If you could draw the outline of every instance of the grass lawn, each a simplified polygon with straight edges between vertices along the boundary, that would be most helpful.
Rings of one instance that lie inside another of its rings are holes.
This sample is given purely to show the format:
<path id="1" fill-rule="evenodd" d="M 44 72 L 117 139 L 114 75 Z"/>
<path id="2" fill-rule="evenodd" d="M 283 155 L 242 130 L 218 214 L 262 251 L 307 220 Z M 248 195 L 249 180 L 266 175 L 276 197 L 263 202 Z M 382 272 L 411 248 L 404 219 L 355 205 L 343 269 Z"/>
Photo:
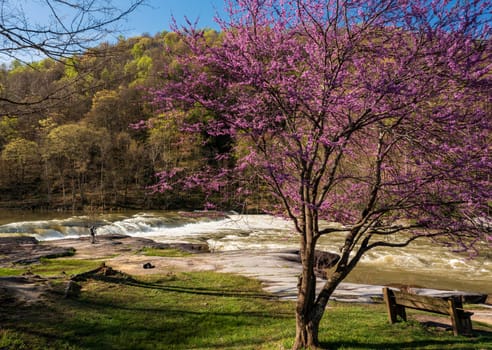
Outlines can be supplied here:
<path id="1" fill-rule="evenodd" d="M 79 298 L 65 299 L 55 294 L 42 304 L 27 306 L 11 306 L 0 303 L 0 349 L 202 349 L 287 349 L 291 347 L 295 332 L 294 303 L 290 301 L 280 301 L 263 292 L 258 281 L 234 275 L 205 272 L 191 273 L 174 273 L 137 279 L 114 276 L 87 280 L 81 283 L 83 288 Z M 383 304 L 364 305 L 332 303 L 326 313 L 321 326 L 320 339 L 324 347 L 332 349 L 492 349 L 492 327 L 476 333 L 474 337 L 454 337 L 451 332 L 427 328 L 414 321 L 389 325 Z M 60 272 L 72 264 L 63 259 L 55 259 L 47 270 L 52 276 L 58 260 Z M 80 262 L 88 268 L 92 265 L 87 262 Z"/>

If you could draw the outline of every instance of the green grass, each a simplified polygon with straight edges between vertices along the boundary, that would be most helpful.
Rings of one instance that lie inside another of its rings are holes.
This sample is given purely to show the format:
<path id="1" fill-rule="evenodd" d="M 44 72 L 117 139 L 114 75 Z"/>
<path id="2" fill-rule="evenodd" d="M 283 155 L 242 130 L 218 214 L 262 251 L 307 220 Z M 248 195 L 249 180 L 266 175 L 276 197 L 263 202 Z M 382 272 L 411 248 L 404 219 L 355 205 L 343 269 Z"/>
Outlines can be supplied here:
<path id="1" fill-rule="evenodd" d="M 4 268 L 0 267 L 0 277 L 11 276 L 16 276 L 20 275 L 25 271 L 24 269 L 16 268 Z"/>
<path id="2" fill-rule="evenodd" d="M 146 247 L 139 251 L 140 254 L 147 256 L 171 257 L 182 257 L 189 256 L 192 254 L 178 249 L 170 248 L 163 249 Z"/>
<path id="3" fill-rule="evenodd" d="M 73 275 L 82 273 L 96 268 L 100 266 L 102 262 L 101 260 L 91 260 L 69 259 L 62 259 L 41 259 L 41 263 L 36 265 L 32 265 L 31 271 L 35 274 L 48 277 L 51 276 L 56 276 L 63 272 L 67 275 Z"/>
<path id="4" fill-rule="evenodd" d="M 0 349 L 158 349 L 290 349 L 295 334 L 294 303 L 289 301 L 280 301 L 263 292 L 258 281 L 234 275 L 209 272 L 173 273 L 137 279 L 110 277 L 99 279 L 90 279 L 82 284 L 83 288 L 80 297 L 73 299 L 54 297 L 39 305 L 10 307 L 0 303 Z M 363 305 L 335 303 L 327 310 L 321 325 L 320 340 L 325 348 L 336 349 L 492 349 L 492 328 L 478 332 L 473 338 L 455 337 L 451 333 L 423 327 L 416 321 L 389 325 L 383 304 Z M 58 267 L 70 265 L 66 260 Z"/>
<path id="5" fill-rule="evenodd" d="M 0 276 L 19 276 L 27 272 L 45 277 L 50 277 L 64 275 L 64 274 L 69 276 L 82 273 L 96 268 L 101 265 L 102 260 L 86 260 L 74 259 L 58 258 L 54 259 L 48 258 L 42 258 L 39 263 L 36 263 L 27 265 L 23 264 L 15 265 L 13 267 L 5 268 L 0 268 Z"/>

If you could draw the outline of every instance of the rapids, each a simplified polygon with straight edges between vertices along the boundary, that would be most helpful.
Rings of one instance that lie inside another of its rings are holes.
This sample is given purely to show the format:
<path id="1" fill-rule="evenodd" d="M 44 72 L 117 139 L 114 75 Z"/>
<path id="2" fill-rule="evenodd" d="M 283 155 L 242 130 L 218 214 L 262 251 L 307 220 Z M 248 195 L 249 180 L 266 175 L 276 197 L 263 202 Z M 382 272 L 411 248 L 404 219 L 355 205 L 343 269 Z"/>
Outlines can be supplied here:
<path id="1" fill-rule="evenodd" d="M 160 242 L 172 243 L 176 242 L 207 243 L 212 252 L 228 252 L 241 251 L 247 254 L 256 254 L 267 251 L 276 251 L 297 248 L 297 237 L 291 224 L 287 221 L 267 215 L 241 215 L 234 213 L 223 215 L 208 215 L 204 213 L 163 212 L 159 211 L 139 212 L 124 212 L 88 215 L 74 215 L 63 213 L 37 213 L 13 211 L 0 211 L 0 235 L 25 235 L 32 236 L 41 241 L 88 236 L 91 224 L 97 226 L 97 235 L 114 233 L 147 238 Z M 451 252 L 445 248 L 423 242 L 419 242 L 402 249 L 381 249 L 369 252 L 346 280 L 357 283 L 374 284 L 399 283 L 429 288 L 459 290 L 492 294 L 492 252 L 484 251 L 482 255 L 474 259 Z M 321 238 L 318 249 L 336 252 L 343 238 L 340 234 Z"/>

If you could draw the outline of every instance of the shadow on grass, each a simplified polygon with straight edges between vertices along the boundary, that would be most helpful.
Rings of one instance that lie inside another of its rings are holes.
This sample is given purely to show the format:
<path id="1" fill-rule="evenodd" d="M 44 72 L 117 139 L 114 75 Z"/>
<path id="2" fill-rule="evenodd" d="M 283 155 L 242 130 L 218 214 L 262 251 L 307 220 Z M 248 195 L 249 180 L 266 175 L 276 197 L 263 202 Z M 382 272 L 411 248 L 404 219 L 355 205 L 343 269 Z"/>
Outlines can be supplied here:
<path id="1" fill-rule="evenodd" d="M 5 322 L 7 328 L 41 344 L 30 343 L 18 348 L 41 349 L 188 349 L 253 349 L 267 341 L 280 341 L 286 337 L 286 329 L 294 330 L 293 313 L 290 307 L 272 307 L 267 294 L 232 290 L 224 291 L 214 287 L 206 288 L 190 288 L 179 286 L 165 286 L 169 281 L 158 283 L 141 282 L 125 275 L 105 276 L 98 274 L 90 277 L 85 276 L 85 281 L 95 280 L 103 283 L 87 288 L 78 298 L 49 300 L 43 305 L 35 305 L 28 307 L 19 307 L 11 311 Z"/>
<path id="2" fill-rule="evenodd" d="M 431 330 L 427 339 L 399 341 L 399 331 L 395 329 L 395 340 L 391 342 L 379 342 L 368 338 L 368 342 L 358 341 L 345 341 L 321 342 L 322 349 L 328 349 L 332 350 L 341 349 L 358 349 L 377 350 L 384 349 L 388 350 L 413 349 L 454 349 L 458 350 L 467 349 L 492 349 L 492 331 L 478 330 L 473 330 L 473 336 L 469 337 L 462 336 L 454 337 L 451 329 L 446 337 L 440 337 L 435 330 L 433 335 Z M 436 327 L 449 328 L 445 324 L 425 322 L 422 326 L 431 328 Z"/>
<path id="3" fill-rule="evenodd" d="M 207 317 L 207 316 L 230 317 L 236 317 L 239 315 L 248 317 L 279 319 L 290 319 L 294 317 L 294 313 L 281 312 L 273 314 L 267 311 L 247 311 L 243 310 L 235 312 L 220 312 L 202 309 L 202 311 L 192 310 L 185 310 L 181 308 L 179 304 L 176 304 L 171 307 L 166 305 L 166 308 L 153 308 L 141 307 L 134 305 L 128 306 L 117 303 L 105 301 L 99 301 L 92 299 L 81 299 L 76 300 L 79 304 L 89 308 L 96 308 L 103 309 L 108 307 L 124 311 L 139 312 L 160 313 L 167 317 L 173 317 L 187 315 L 191 315 Z"/>
<path id="4" fill-rule="evenodd" d="M 233 290 L 231 283 L 225 291 L 213 285 L 212 279 L 209 287 L 195 287 L 179 286 L 180 280 L 168 280 L 157 282 L 142 282 L 123 274 L 108 276 L 97 274 L 86 279 L 103 282 L 86 285 L 79 298 L 48 300 L 45 304 L 6 309 L 0 304 L 0 320 L 3 328 L 18 333 L 26 340 L 22 347 L 6 347 L 10 349 L 143 349 L 257 349 L 272 344 L 270 349 L 295 337 L 294 303 L 271 302 L 269 294 L 258 292 Z M 322 343 L 325 349 L 415 349 L 422 348 L 445 349 L 461 349 L 488 348 L 486 344 L 492 344 L 492 333 L 477 331 L 472 338 L 446 336 L 441 338 L 434 333 L 422 331 L 415 337 L 412 332 L 400 337 L 401 330 L 377 321 L 374 336 L 367 336 L 372 332 L 365 332 L 358 339 L 350 336 L 350 329 L 337 338 L 324 337 L 332 340 Z M 327 334 L 341 326 L 330 321 Z M 387 331 L 391 336 L 379 338 L 381 330 Z M 354 318 L 354 327 L 364 327 L 364 323 L 357 323 Z M 336 319 L 340 321 L 340 313 Z M 320 334 L 322 340 L 325 335 Z"/>
<path id="5" fill-rule="evenodd" d="M 258 336 L 257 331 L 241 335 L 241 329 L 246 328 L 256 329 L 271 326 L 279 321 L 288 326 L 292 332 L 275 335 L 272 326 L 268 339 L 270 341 L 293 338 L 295 327 L 293 309 L 287 311 L 267 310 L 254 311 L 243 309 L 236 311 L 217 311 L 216 306 L 209 308 L 185 309 L 179 304 L 157 308 L 140 307 L 136 305 L 119 305 L 111 304 L 111 308 L 115 308 L 133 313 L 154 314 L 164 321 L 153 328 L 150 333 L 165 334 L 165 342 L 161 343 L 174 348 L 186 348 L 191 334 L 193 339 L 199 339 L 199 346 L 192 342 L 194 348 L 239 349 L 243 347 L 254 348 L 256 344 L 262 344 L 265 338 Z M 439 340 L 441 335 L 431 331 L 424 337 L 429 339 L 399 340 L 398 329 L 394 329 L 395 335 L 391 342 L 370 340 L 352 341 L 346 338 L 338 342 L 326 342 L 321 345 L 327 349 L 417 349 L 422 348 L 445 349 L 462 349 L 487 348 L 487 344 L 492 345 L 492 332 L 487 331 L 475 330 L 473 337 L 454 337 L 450 335 Z M 168 285 L 169 281 L 158 283 L 143 282 L 130 278 L 120 278 L 112 276 L 100 276 L 96 278 L 107 283 L 120 284 L 144 290 L 194 295 L 198 298 L 203 297 L 210 297 L 221 302 L 222 298 L 237 298 L 241 301 L 255 299 L 263 300 L 272 298 L 271 294 L 230 290 L 226 291 L 212 287 L 206 288 L 193 288 L 174 285 Z M 100 307 L 105 309 L 109 305 L 93 299 L 79 303 L 87 303 L 88 308 Z M 140 328 L 133 326 L 132 332 L 144 332 L 149 331 L 149 327 Z M 238 333 L 238 339 L 224 337 L 224 335 Z M 428 327 L 432 329 L 435 325 L 425 323 L 424 328 Z"/>
<path id="6" fill-rule="evenodd" d="M 24 335 L 28 339 L 37 339 L 32 343 L 27 343 L 19 349 L 191 349 L 239 349 L 243 348 L 252 349 L 265 342 L 266 335 L 272 341 L 280 340 L 284 337 L 279 330 L 294 315 L 285 313 L 277 314 L 267 311 L 251 311 L 247 310 L 221 311 L 215 308 L 195 310 L 183 307 L 179 304 L 143 307 L 132 303 L 106 302 L 95 295 L 85 295 L 78 299 L 62 300 L 44 305 L 16 309 L 17 317 L 10 313 L 2 326 Z M 273 335 L 268 333 L 273 329 L 278 329 Z M 16 347 L 6 347 L 10 349 L 17 349 Z"/>
<path id="7" fill-rule="evenodd" d="M 465 340 L 448 341 L 450 340 L 428 340 L 400 342 L 396 342 L 392 344 L 375 342 L 361 343 L 350 343 L 344 342 L 343 344 L 330 342 L 321 344 L 322 348 L 334 350 L 339 349 L 354 349 L 375 350 L 379 350 L 383 349 L 388 350 L 415 349 L 484 349 L 488 349 L 483 347 L 474 347 L 472 342 L 469 340 L 463 339 Z M 492 339 L 490 339 L 490 345 L 492 345 Z"/>
<path id="8" fill-rule="evenodd" d="M 167 284 L 168 281 L 159 283 L 145 282 L 137 280 L 128 275 L 118 272 L 117 276 L 106 276 L 98 274 L 95 274 L 86 278 L 87 279 L 92 279 L 109 283 L 114 283 L 148 289 L 184 293 L 208 296 L 220 296 L 231 297 L 250 298 L 270 300 L 278 300 L 279 297 L 269 293 L 253 292 L 237 290 L 233 290 L 215 289 L 210 287 L 206 288 L 194 287 L 193 288 Z"/>

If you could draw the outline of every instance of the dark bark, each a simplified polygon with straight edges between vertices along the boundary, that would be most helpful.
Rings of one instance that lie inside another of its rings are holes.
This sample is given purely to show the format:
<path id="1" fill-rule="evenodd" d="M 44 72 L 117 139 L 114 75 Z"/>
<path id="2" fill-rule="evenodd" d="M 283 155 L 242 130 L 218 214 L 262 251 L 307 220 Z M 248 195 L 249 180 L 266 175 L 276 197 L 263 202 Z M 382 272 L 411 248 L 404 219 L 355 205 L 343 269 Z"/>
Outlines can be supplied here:
<path id="1" fill-rule="evenodd" d="M 319 326 L 322 314 L 320 316 L 315 303 L 316 293 L 316 277 L 314 272 L 315 260 L 315 248 L 316 244 L 315 233 L 315 218 L 310 210 L 306 210 L 302 220 L 304 232 L 301 236 L 300 248 L 300 252 L 302 267 L 302 273 L 299 279 L 296 313 L 296 336 L 293 349 L 312 349 L 319 348 L 319 342 L 318 338 Z"/>

